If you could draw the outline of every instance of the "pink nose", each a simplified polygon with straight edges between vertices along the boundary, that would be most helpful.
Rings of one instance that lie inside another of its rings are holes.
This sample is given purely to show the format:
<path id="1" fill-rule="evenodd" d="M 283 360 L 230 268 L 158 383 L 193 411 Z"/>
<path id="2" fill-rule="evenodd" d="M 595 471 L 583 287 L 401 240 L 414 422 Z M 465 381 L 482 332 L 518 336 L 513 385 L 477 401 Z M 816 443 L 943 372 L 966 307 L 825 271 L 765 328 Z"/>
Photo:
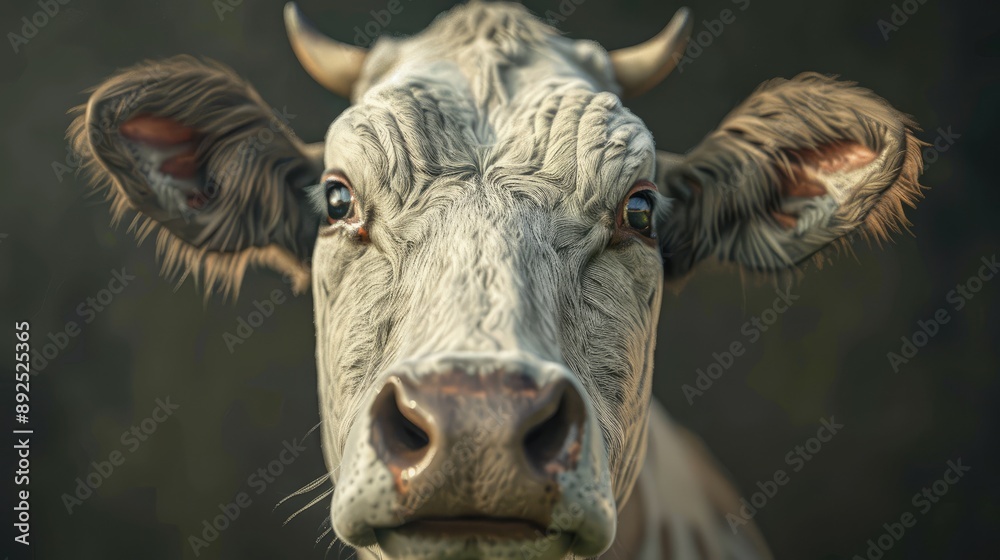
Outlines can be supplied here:
<path id="1" fill-rule="evenodd" d="M 390 376 L 372 406 L 372 442 L 379 457 L 395 476 L 397 489 L 404 493 L 409 487 L 419 485 L 422 477 L 430 477 L 435 465 L 449 465 L 465 479 L 477 472 L 503 472 L 517 480 L 522 489 L 532 488 L 542 493 L 555 493 L 552 482 L 555 474 L 575 469 L 580 458 L 587 413 L 582 396 L 566 379 L 559 379 L 540 386 L 524 365 L 495 366 L 484 372 L 481 364 L 475 367 L 453 364 L 444 372 L 418 376 L 399 374 Z"/>

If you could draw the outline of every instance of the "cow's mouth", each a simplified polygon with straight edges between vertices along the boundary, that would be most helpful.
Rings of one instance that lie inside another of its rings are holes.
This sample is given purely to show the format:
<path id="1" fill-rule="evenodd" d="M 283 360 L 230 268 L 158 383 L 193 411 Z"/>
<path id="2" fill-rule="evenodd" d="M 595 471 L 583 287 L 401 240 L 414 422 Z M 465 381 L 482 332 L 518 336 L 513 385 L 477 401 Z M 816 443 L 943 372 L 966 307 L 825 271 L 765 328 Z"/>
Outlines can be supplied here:
<path id="1" fill-rule="evenodd" d="M 469 553 L 481 546 L 496 549 L 515 551 L 534 542 L 544 541 L 546 546 L 541 549 L 547 552 L 540 557 L 548 557 L 550 553 L 555 552 L 554 558 L 560 558 L 568 550 L 574 539 L 574 535 L 570 533 L 553 533 L 540 523 L 528 519 L 481 516 L 460 516 L 456 517 L 439 517 L 414 519 L 397 526 L 375 529 L 376 540 L 389 558 L 399 555 L 410 558 L 416 548 L 432 553 L 428 558 L 450 557 L 454 554 L 459 554 L 454 558 L 464 558 L 463 553 Z M 436 552 L 431 552 L 426 546 L 439 542 L 443 548 Z"/>
<path id="2" fill-rule="evenodd" d="M 445 518 L 427 518 L 411 521 L 392 529 L 401 535 L 414 536 L 456 538 L 475 536 L 490 537 L 500 539 L 532 539 L 545 536 L 545 527 L 533 521 L 513 518 L 498 518 L 482 516 L 464 516 Z"/>

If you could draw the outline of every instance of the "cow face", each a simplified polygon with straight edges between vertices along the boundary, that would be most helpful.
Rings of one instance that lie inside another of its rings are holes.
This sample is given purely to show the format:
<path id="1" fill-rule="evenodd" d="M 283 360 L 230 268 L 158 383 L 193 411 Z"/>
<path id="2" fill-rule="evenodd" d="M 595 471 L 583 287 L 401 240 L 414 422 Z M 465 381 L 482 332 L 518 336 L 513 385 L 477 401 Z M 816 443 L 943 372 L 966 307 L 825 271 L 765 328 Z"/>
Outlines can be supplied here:
<path id="1" fill-rule="evenodd" d="M 508 115 L 483 114 L 462 94 L 463 84 L 410 77 L 371 89 L 333 124 L 327 136 L 325 173 L 314 194 L 328 222 L 320 227 L 313 257 L 318 366 L 328 464 L 340 467 L 333 507 L 335 530 L 352 545 L 382 544 L 390 551 L 411 550 L 424 540 L 415 536 L 378 538 L 380 529 L 427 517 L 527 519 L 530 537 L 562 519 L 565 548 L 576 534 L 575 552 L 593 556 L 609 544 L 615 524 L 615 498 L 622 499 L 638 471 L 650 388 L 651 358 L 662 276 L 653 226 L 655 208 L 667 206 L 652 184 L 655 154 L 648 130 L 609 93 L 597 93 L 576 83 L 550 85 L 533 90 L 503 109 Z M 409 431 L 419 435 L 403 449 L 392 444 Z M 482 544 L 497 552 L 508 544 Z"/>
<path id="2" fill-rule="evenodd" d="M 286 15 L 294 49 L 308 71 L 335 92 L 351 95 L 354 105 L 332 122 L 324 146 L 304 146 L 250 87 L 225 68 L 183 56 L 126 70 L 100 86 L 69 132 L 97 178 L 108 185 L 116 218 L 130 207 L 139 210 L 143 237 L 160 225 L 159 244 L 167 269 L 199 275 L 226 293 L 236 291 L 247 264 L 267 264 L 313 287 L 324 451 L 333 482 L 332 525 L 340 539 L 391 558 L 502 558 L 528 550 L 543 558 L 598 555 L 612 545 L 618 513 L 643 463 L 654 341 L 663 280 L 684 277 L 698 261 L 711 255 L 759 272 L 786 271 L 852 234 L 883 236 L 904 220 L 901 206 L 918 198 L 919 147 L 906 118 L 869 91 L 813 74 L 766 83 L 687 156 L 658 153 L 644 124 L 621 105 L 617 94 L 646 90 L 670 70 L 689 27 L 684 10 L 653 43 L 609 54 L 594 43 L 563 38 L 517 5 L 473 3 L 453 10 L 415 38 L 382 40 L 366 53 L 320 37 L 290 6 Z"/>

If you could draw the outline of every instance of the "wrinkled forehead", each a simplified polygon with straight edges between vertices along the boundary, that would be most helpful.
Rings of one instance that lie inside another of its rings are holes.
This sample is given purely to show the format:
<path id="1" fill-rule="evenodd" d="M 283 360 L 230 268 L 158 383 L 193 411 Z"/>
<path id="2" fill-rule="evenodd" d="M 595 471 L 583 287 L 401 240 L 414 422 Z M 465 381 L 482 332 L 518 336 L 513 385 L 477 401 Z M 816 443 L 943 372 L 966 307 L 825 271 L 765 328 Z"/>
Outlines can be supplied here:
<path id="1" fill-rule="evenodd" d="M 554 81 L 518 91 L 508 102 L 486 111 L 478 109 L 473 97 L 448 78 L 444 68 L 437 77 L 384 85 L 374 88 L 335 121 L 328 131 L 325 156 L 327 169 L 342 169 L 360 190 L 382 189 L 392 198 L 403 202 L 448 179 L 473 179 L 479 182 L 507 187 L 542 201 L 574 200 L 585 208 L 622 194 L 638 179 L 652 180 L 655 150 L 652 135 L 638 117 L 623 107 L 617 96 L 607 92 L 594 92 L 584 81 Z"/>

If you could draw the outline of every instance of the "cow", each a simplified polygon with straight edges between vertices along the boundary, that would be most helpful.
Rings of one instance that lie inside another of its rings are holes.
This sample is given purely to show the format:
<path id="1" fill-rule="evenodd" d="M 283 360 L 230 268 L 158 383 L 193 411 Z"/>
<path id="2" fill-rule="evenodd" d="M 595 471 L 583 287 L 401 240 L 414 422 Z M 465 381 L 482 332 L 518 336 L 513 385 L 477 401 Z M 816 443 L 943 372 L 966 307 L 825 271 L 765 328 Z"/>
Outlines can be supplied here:
<path id="1" fill-rule="evenodd" d="M 405 559 L 594 558 L 769 558 L 769 548 L 752 524 L 732 532 L 723 515 L 738 508 L 737 493 L 699 440 L 675 424 L 651 395 L 655 335 L 664 288 L 686 279 L 701 261 L 721 261 L 763 278 L 787 274 L 861 239 L 884 240 L 909 225 L 903 210 L 920 200 L 921 144 L 914 121 L 859 85 L 812 72 L 765 82 L 686 155 L 657 151 L 650 131 L 620 100 L 646 92 L 663 79 L 682 57 L 691 26 L 690 12 L 681 8 L 661 33 L 645 43 L 609 53 L 594 41 L 568 39 L 518 4 L 472 1 L 451 9 L 414 37 L 382 37 L 367 50 L 325 37 L 290 3 L 284 12 L 292 49 L 307 73 L 332 92 L 350 98 L 351 106 L 333 120 L 322 143 L 306 144 L 236 72 L 216 62 L 185 56 L 137 64 L 101 82 L 75 116 L 68 135 L 97 186 L 107 194 L 114 222 L 135 211 L 133 225 L 140 240 L 155 232 L 165 274 L 197 278 L 207 293 L 236 297 L 248 266 L 267 266 L 289 277 L 298 292 L 312 289 L 323 453 L 331 484 L 329 521 L 335 536 L 367 558 Z"/>

